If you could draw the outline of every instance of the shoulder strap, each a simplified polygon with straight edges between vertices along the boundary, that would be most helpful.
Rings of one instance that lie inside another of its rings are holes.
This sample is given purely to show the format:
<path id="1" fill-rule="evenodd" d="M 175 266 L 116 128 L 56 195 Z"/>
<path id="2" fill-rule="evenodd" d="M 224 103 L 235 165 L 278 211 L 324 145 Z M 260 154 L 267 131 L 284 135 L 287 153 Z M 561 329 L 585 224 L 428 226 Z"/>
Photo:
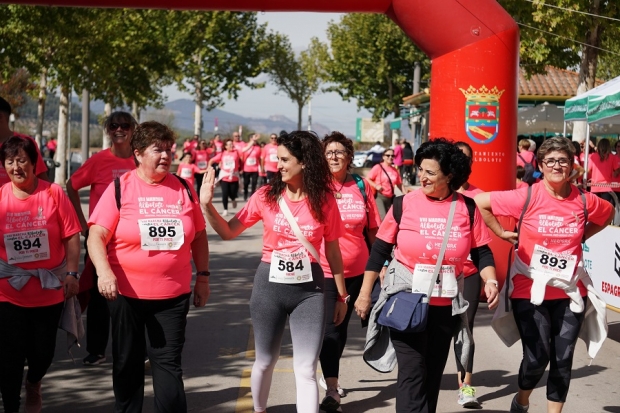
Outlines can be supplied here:
<path id="1" fill-rule="evenodd" d="M 116 205 L 118 210 L 120 211 L 121 207 L 121 194 L 120 179 L 121 178 L 117 177 L 114 179 L 115 195 Z"/>
<path id="2" fill-rule="evenodd" d="M 579 192 L 580 192 L 580 196 L 582 200 L 584 211 L 584 230 L 582 238 L 582 243 L 586 243 L 585 232 L 585 227 L 587 224 L 588 220 L 588 216 L 587 203 L 586 198 L 584 192 L 581 188 L 578 188 Z"/>
<path id="3" fill-rule="evenodd" d="M 437 281 L 438 276 L 442 266 L 442 263 L 446 248 L 449 240 L 454 216 L 458 197 L 456 192 L 454 192 L 452 198 L 446 229 L 440 252 L 437 261 L 427 296 L 430 298 L 432 294 L 435 285 Z"/>
<path id="4" fill-rule="evenodd" d="M 394 198 L 392 206 L 392 212 L 395 220 L 398 225 L 400 225 L 402 214 L 403 199 L 404 195 L 402 195 Z"/>
<path id="5" fill-rule="evenodd" d="M 315 248 L 307 239 L 303 234 L 300 229 L 296 221 L 284 199 L 280 196 L 278 204 L 281 210 L 285 216 L 291 228 L 299 240 L 302 244 L 312 255 L 320 265 L 320 258 Z"/>
<path id="6" fill-rule="evenodd" d="M 365 186 L 363 178 L 357 174 L 352 174 L 352 176 L 356 183 L 363 197 L 365 205 L 367 202 L 367 195 L 365 190 Z"/>
<path id="7" fill-rule="evenodd" d="M 473 228 L 475 216 L 475 212 L 477 207 L 475 201 L 471 198 L 465 195 L 461 194 L 463 196 L 468 212 L 470 224 L 470 232 Z"/>
<path id="8" fill-rule="evenodd" d="M 388 173 L 381 164 L 382 163 L 377 164 L 379 165 L 387 177 L 390 185 L 391 187 L 392 192 L 394 195 L 394 186 Z"/>
<path id="9" fill-rule="evenodd" d="M 192 194 L 189 186 L 186 180 L 177 175 L 172 175 L 174 176 L 179 180 L 186 190 L 190 199 L 191 202 L 194 203 L 194 198 Z"/>
<path id="10" fill-rule="evenodd" d="M 529 205 L 529 204 L 531 197 L 532 187 L 528 185 L 527 192 L 527 197 L 520 216 L 517 228 L 517 238 L 518 236 L 519 237 L 521 225 L 526 211 Z M 515 250 L 518 249 L 518 238 L 517 239 L 517 243 L 515 246 Z"/>

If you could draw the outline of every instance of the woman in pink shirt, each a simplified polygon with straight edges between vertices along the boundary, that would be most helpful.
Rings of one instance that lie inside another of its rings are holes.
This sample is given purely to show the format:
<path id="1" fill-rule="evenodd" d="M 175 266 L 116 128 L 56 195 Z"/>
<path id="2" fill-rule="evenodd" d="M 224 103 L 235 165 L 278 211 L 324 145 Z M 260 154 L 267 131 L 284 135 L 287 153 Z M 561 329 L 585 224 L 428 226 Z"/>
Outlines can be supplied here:
<path id="1" fill-rule="evenodd" d="M 488 245 L 491 240 L 481 216 L 474 203 L 457 192 L 467 180 L 471 172 L 470 160 L 453 142 L 443 138 L 436 138 L 421 145 L 415 156 L 421 188 L 402 197 L 402 208 L 399 223 L 393 207 L 389 210 L 380 227 L 368 261 L 360 294 L 355 306 L 357 313 L 364 319 L 370 313 L 372 288 L 386 259 L 394 257 L 383 284 L 383 289 L 369 320 L 369 334 L 377 330 L 377 317 L 387 298 L 396 291 L 411 292 L 414 284 L 423 291 L 428 291 L 431 281 L 424 275 L 433 274 L 445 235 L 449 231 L 447 247 L 442 261 L 439 282 L 433 292 L 429 302 L 427 326 L 424 331 L 412 333 L 380 328 L 380 334 L 389 334 L 398 366 L 396 408 L 397 413 L 435 413 L 444 369 L 450 350 L 450 343 L 457 330 L 471 343 L 471 337 L 460 313 L 465 312 L 461 278 L 469 255 L 485 283 L 485 291 L 490 308 L 497 306 L 498 294 L 493 257 Z M 455 208 L 451 228 L 446 229 L 453 201 Z M 395 276 L 396 268 L 403 269 L 398 281 Z M 381 337 L 375 342 L 384 342 Z M 383 358 L 392 358 L 388 353 Z"/>
<path id="2" fill-rule="evenodd" d="M 604 138 L 597 143 L 596 153 L 590 154 L 589 158 L 588 173 L 591 185 L 591 192 L 614 205 L 615 205 L 614 199 L 610 193 L 612 191 L 611 184 L 620 173 L 620 159 L 611 153 L 611 146 L 609 140 Z"/>
<path id="3" fill-rule="evenodd" d="M 177 168 L 176 175 L 188 181 L 190 186 L 194 187 L 195 180 L 195 176 L 200 175 L 202 181 L 203 174 L 206 173 L 207 168 L 201 169 L 193 162 L 193 158 L 191 153 L 184 153 L 181 158 L 179 164 Z"/>
<path id="4" fill-rule="evenodd" d="M 388 148 L 382 155 L 383 161 L 372 168 L 367 177 L 368 182 L 376 191 L 377 207 L 382 220 L 391 206 L 395 195 L 395 186 L 402 192 L 403 190 L 401 177 L 398 171 L 394 166 L 394 150 Z"/>
<path id="5" fill-rule="evenodd" d="M 215 174 L 211 168 L 206 175 L 201 195 L 201 203 L 205 206 L 207 218 L 215 231 L 225 240 L 234 239 L 246 229 L 259 221 L 263 222 L 263 257 L 255 274 L 250 307 L 255 343 L 256 357 L 251 376 L 251 388 L 255 413 L 265 412 L 274 368 L 277 361 L 287 318 L 289 322 L 293 345 L 294 365 L 297 393 L 297 413 L 315 413 L 319 410 L 316 368 L 323 339 L 325 309 L 324 276 L 317 252 L 324 243 L 325 257 L 337 286 L 337 298 L 331 297 L 335 302 L 334 325 L 342 323 L 347 311 L 346 299 L 348 295 L 345 285 L 339 239 L 343 234 L 343 227 L 332 189 L 332 179 L 322 146 L 315 133 L 304 131 L 295 131 L 278 137 L 278 172 L 271 183 L 258 190 L 229 222 L 220 216 L 212 203 Z M 299 229 L 290 227 L 293 221 Z"/>
<path id="6" fill-rule="evenodd" d="M 237 203 L 236 199 L 238 195 L 239 187 L 239 173 L 242 166 L 241 157 L 238 151 L 234 149 L 232 140 L 228 139 L 224 142 L 225 150 L 219 153 L 210 160 L 208 165 L 218 164 L 219 175 L 218 179 L 222 190 L 222 200 L 223 208 L 222 216 L 227 216 L 228 212 L 228 199 L 231 199 L 233 208 L 237 208 Z"/>
<path id="7" fill-rule="evenodd" d="M 561 412 L 568 394 L 575 346 L 586 312 L 590 312 L 586 288 L 581 280 L 591 280 L 579 264 L 582 258 L 582 243 L 603 229 L 610 223 L 614 212 L 611 204 L 588 192 L 583 192 L 570 183 L 574 152 L 573 144 L 566 138 L 554 137 L 544 141 L 537 153 L 538 163 L 543 174 L 542 181 L 527 188 L 478 194 L 475 199 L 489 228 L 499 237 L 517 245 L 515 257 L 500 297 L 511 297 L 507 302 L 501 302 L 494 318 L 494 327 L 505 316 L 515 328 L 522 342 L 523 354 L 518 376 L 518 391 L 511 403 L 510 413 L 524 413 L 528 411 L 530 395 L 544 375 L 546 368 L 550 365 L 546 387 L 547 389 L 547 412 Z M 496 216 L 513 217 L 518 223 L 518 233 L 503 229 Z M 582 308 L 578 312 L 579 300 Z"/>
<path id="8" fill-rule="evenodd" d="M 173 131 L 159 122 L 144 122 L 136 129 L 131 143 L 137 168 L 117 178 L 106 189 L 89 220 L 90 230 L 88 248 L 99 277 L 98 284 L 99 291 L 108 301 L 112 322 L 113 384 L 115 399 L 114 410 L 120 412 L 142 412 L 144 390 L 144 364 L 145 348 L 151 363 L 156 411 L 187 412 L 187 406 L 182 375 L 181 356 L 185 340 L 186 319 L 190 304 L 193 259 L 196 269 L 193 303 L 195 307 L 204 306 L 209 295 L 209 253 L 204 219 L 196 192 L 183 179 L 169 173 L 172 157 L 171 148 L 176 138 Z M 147 346 L 145 333 L 150 337 Z"/>
<path id="9" fill-rule="evenodd" d="M 35 143 L 30 139 L 13 136 L 0 147 L 0 160 L 11 181 L 0 188 L 0 227 L 3 235 L 0 239 L 0 388 L 5 412 L 20 412 L 20 391 L 22 386 L 25 361 L 29 362 L 25 383 L 26 396 L 25 411 L 40 413 L 42 408 L 41 382 L 52 362 L 55 350 L 57 330 L 65 302 L 78 293 L 78 265 L 80 250 L 80 224 L 69 200 L 60 186 L 35 177 L 35 166 L 39 155 Z M 67 302 L 67 306 L 73 306 L 73 302 Z"/>
<path id="10" fill-rule="evenodd" d="M 265 145 L 262 149 L 261 158 L 261 163 L 265 172 L 266 176 L 266 183 L 270 183 L 273 178 L 278 170 L 278 165 L 277 148 L 278 146 L 276 142 L 278 136 L 273 132 L 270 136 L 270 142 Z"/>
<path id="11" fill-rule="evenodd" d="M 242 152 L 243 160 L 243 170 L 244 192 L 244 200 L 248 200 L 248 195 L 251 182 L 251 190 L 250 195 L 255 193 L 258 181 L 260 166 L 261 148 L 258 142 L 260 135 L 254 134 L 249 137 L 249 142 Z"/>
<path id="12" fill-rule="evenodd" d="M 195 190 L 199 193 L 203 178 L 205 172 L 199 172 L 201 171 L 205 171 L 208 167 L 209 156 L 207 144 L 206 140 L 200 140 L 197 147 L 192 153 L 193 161 L 195 165 L 199 171 L 197 172 L 194 173 L 194 180 L 197 186 Z"/>
<path id="13" fill-rule="evenodd" d="M 344 298 L 347 304 L 347 312 L 344 321 L 337 326 L 332 320 L 338 296 L 338 289 L 330 268 L 325 257 L 325 248 L 321 248 L 322 266 L 325 276 L 325 306 L 326 310 L 325 331 L 320 357 L 324 380 L 319 381 L 321 385 L 325 384 L 326 394 L 321 405 L 322 409 L 328 411 L 336 410 L 340 405 L 340 397 L 345 395 L 338 381 L 340 361 L 347 339 L 347 328 L 353 309 L 353 305 L 358 296 L 362 284 L 364 267 L 369 255 L 368 245 L 373 244 L 380 220 L 370 186 L 366 180 L 349 172 L 351 167 L 354 155 L 353 143 L 341 133 L 335 131 L 323 139 L 323 146 L 333 179 L 334 193 L 340 214 L 345 226 L 345 232 L 339 241 L 343 259 L 346 290 L 350 296 Z"/>

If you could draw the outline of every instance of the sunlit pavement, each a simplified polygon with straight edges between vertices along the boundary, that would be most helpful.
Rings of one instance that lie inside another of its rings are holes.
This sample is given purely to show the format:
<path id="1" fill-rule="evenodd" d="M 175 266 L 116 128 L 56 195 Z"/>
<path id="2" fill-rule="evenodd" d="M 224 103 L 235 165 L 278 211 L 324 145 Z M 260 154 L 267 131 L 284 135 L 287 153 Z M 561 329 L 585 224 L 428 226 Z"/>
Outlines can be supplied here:
<path id="1" fill-rule="evenodd" d="M 254 355 L 249 306 L 254 271 L 260 260 L 262 226 L 258 225 L 247 230 L 237 240 L 224 242 L 209 228 L 211 284 L 211 296 L 205 308 L 190 308 L 183 359 L 184 375 L 189 412 L 252 412 L 249 377 Z M 43 412 L 111 412 L 113 407 L 111 348 L 106 351 L 107 362 L 99 366 L 87 367 L 82 365 L 82 358 L 86 356 L 85 344 L 73 350 L 74 362 L 67 353 L 65 335 L 59 331 L 55 359 L 43 383 Z M 609 311 L 610 337 L 591 366 L 583 342 L 579 340 L 573 367 L 573 380 L 564 413 L 601 412 L 620 413 L 620 398 L 618 394 L 620 379 L 620 314 Z M 508 349 L 504 346 L 489 326 L 492 314 L 481 304 L 476 320 L 475 335 L 476 345 L 474 385 L 485 412 L 507 412 L 513 395 L 517 389 L 517 374 L 521 357 L 520 343 Z M 396 387 L 396 371 L 389 374 L 377 373 L 365 364 L 361 357 L 365 336 L 358 317 L 354 315 L 350 323 L 348 344 L 341 362 L 340 383 L 349 393 L 342 401 L 342 411 L 347 413 L 368 412 L 393 412 Z M 295 390 L 290 335 L 286 332 L 280 360 L 275 370 L 268 407 L 268 413 L 295 413 Z M 466 411 L 456 403 L 457 389 L 454 358 L 451 354 L 447 364 L 440 397 L 438 412 L 446 413 Z M 532 395 L 530 412 L 535 413 L 546 411 L 544 380 Z M 154 412 L 151 376 L 146 375 L 144 412 Z M 87 206 L 87 190 L 82 194 L 83 206 Z M 219 197 L 216 206 L 220 211 Z"/>

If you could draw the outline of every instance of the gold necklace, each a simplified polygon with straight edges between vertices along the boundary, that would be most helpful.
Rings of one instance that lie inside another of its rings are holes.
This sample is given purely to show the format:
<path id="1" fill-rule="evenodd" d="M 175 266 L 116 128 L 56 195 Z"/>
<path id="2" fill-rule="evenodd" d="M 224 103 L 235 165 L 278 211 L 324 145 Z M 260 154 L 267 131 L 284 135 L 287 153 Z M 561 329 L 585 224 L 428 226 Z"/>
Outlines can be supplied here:
<path id="1" fill-rule="evenodd" d="M 345 179 L 341 185 L 340 189 L 334 193 L 335 198 L 337 199 L 341 199 L 342 197 L 341 191 L 344 185 L 347 181 L 348 177 L 348 173 L 346 176 L 345 174 Z"/>

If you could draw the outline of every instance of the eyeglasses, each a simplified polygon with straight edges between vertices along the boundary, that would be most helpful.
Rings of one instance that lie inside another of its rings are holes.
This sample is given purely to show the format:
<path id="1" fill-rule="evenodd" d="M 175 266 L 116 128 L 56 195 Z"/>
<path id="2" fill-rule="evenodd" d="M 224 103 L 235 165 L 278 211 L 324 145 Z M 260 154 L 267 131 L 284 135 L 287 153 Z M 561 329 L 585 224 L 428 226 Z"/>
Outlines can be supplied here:
<path id="1" fill-rule="evenodd" d="M 384 157 L 393 158 L 396 156 L 393 154 L 385 154 Z"/>
<path id="2" fill-rule="evenodd" d="M 341 150 L 338 150 L 334 151 L 329 151 L 325 153 L 326 158 L 329 159 L 335 157 L 339 159 L 343 159 L 345 157 L 346 153 L 346 151 Z"/>
<path id="3" fill-rule="evenodd" d="M 120 127 L 123 131 L 127 131 L 131 129 L 131 124 L 129 123 L 111 123 L 109 126 L 109 130 L 111 131 L 115 131 Z"/>
<path id="4" fill-rule="evenodd" d="M 550 158 L 542 160 L 542 163 L 549 168 L 555 167 L 556 163 L 559 163 L 560 167 L 565 167 L 569 166 L 570 162 L 567 158 L 553 159 L 555 158 Z"/>

